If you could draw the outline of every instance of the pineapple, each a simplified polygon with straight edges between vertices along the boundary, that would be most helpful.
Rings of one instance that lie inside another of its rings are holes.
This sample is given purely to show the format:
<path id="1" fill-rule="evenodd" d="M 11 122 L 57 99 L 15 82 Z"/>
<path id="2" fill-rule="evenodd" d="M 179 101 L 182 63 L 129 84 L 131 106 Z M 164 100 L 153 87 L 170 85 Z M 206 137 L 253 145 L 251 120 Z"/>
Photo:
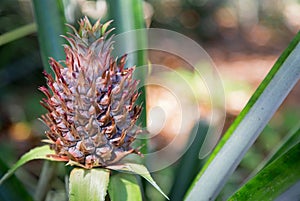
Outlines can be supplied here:
<path id="1" fill-rule="evenodd" d="M 85 168 L 99 167 L 105 167 L 117 162 L 130 153 L 140 153 L 130 145 L 135 139 L 140 130 L 135 124 L 140 114 L 142 107 L 135 104 L 139 94 L 136 89 L 139 81 L 133 79 L 134 67 L 125 69 L 126 55 L 119 59 L 115 59 L 111 56 L 112 40 L 107 35 L 113 30 L 105 31 L 111 22 L 101 24 L 99 20 L 92 26 L 87 18 L 83 18 L 79 23 L 80 27 L 77 32 L 73 26 L 70 26 L 75 33 L 63 37 L 68 41 L 69 45 L 64 45 L 64 50 L 66 54 L 65 67 L 59 62 L 51 57 L 49 62 L 55 74 L 55 78 L 44 71 L 48 87 L 43 86 L 38 89 L 43 92 L 47 98 L 42 99 L 41 103 L 49 112 L 40 118 L 50 128 L 46 133 L 51 149 L 55 150 L 55 157 L 65 161 L 71 161 Z"/>

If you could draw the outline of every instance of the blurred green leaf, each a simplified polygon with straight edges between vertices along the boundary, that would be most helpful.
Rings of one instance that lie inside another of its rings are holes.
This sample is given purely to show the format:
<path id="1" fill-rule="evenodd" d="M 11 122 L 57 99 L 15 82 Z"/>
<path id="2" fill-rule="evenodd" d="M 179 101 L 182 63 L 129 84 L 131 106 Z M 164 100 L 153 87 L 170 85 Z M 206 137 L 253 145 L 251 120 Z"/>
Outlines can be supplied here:
<path id="1" fill-rule="evenodd" d="M 89 170 L 81 168 L 74 168 L 71 172 L 70 176 L 69 187 L 69 200 L 72 201 L 81 201 L 85 200 L 92 201 L 104 201 L 106 196 L 109 179 L 110 172 L 106 169 L 100 168 L 94 168 Z"/>
<path id="2" fill-rule="evenodd" d="M 268 165 L 276 159 L 286 152 L 292 147 L 297 144 L 300 143 L 300 129 L 298 125 L 295 130 L 294 128 L 291 133 L 284 138 L 281 142 L 269 155 L 263 162 L 256 167 L 254 171 L 252 171 L 249 177 L 250 178 L 251 178 L 255 175 L 262 169 Z"/>
<path id="3" fill-rule="evenodd" d="M 150 174 L 146 167 L 144 165 L 132 163 L 124 163 L 126 164 L 110 166 L 107 168 L 118 171 L 123 171 L 139 175 L 141 176 L 149 182 L 154 187 L 164 196 L 168 199 L 169 199 L 167 196 L 160 188 L 153 179 Z"/>
<path id="4" fill-rule="evenodd" d="M 291 186 L 300 180 L 300 173 L 299 169 L 300 165 L 300 143 L 299 143 L 282 155 L 265 168 L 259 172 L 256 176 L 249 181 L 236 192 L 229 200 L 257 200 L 261 201 L 268 200 L 273 200 L 282 193 L 284 192 Z"/>
<path id="5" fill-rule="evenodd" d="M 291 132 L 291 134 L 287 136 L 287 138 L 283 140 L 283 142 L 280 147 L 279 146 L 275 152 L 274 150 L 274 155 L 269 159 L 266 165 L 268 165 L 276 159 L 282 155 L 286 152 L 292 147 L 297 144 L 300 143 L 300 129 L 298 126 L 298 128 L 295 132 Z"/>
<path id="6" fill-rule="evenodd" d="M 287 190 L 279 196 L 273 201 L 284 201 L 282 200 L 288 201 L 299 200 L 300 196 L 300 190 L 299 192 L 300 186 L 300 179 L 297 183 L 292 186 Z"/>
<path id="7" fill-rule="evenodd" d="M 177 169 L 175 175 L 176 175 L 170 195 L 170 199 L 173 201 L 179 201 L 183 200 L 185 194 L 192 181 L 199 171 L 202 165 L 201 161 L 199 158 L 199 154 L 207 133 L 208 129 L 208 124 L 202 121 L 198 121 L 195 125 L 190 135 L 189 144 L 188 142 L 189 147 L 181 158 Z"/>
<path id="8" fill-rule="evenodd" d="M 109 186 L 108 190 L 111 201 L 128 201 L 132 200 L 137 201 L 142 201 L 142 197 L 140 187 L 139 187 L 137 179 L 135 175 L 122 173 L 120 173 L 113 175 L 110 179 Z"/>
<path id="9" fill-rule="evenodd" d="M 26 163 L 32 160 L 40 159 L 53 160 L 55 159 L 47 157 L 47 155 L 51 154 L 55 154 L 55 151 L 51 150 L 49 145 L 45 145 L 43 146 L 34 148 L 22 156 L 9 170 L 1 179 L 0 181 L 0 185 L 8 178 L 20 167 Z"/>
<path id="10" fill-rule="evenodd" d="M 21 182 L 14 176 L 10 177 L 5 183 L 0 186 L 0 200 L 3 201 L 23 200 L 24 201 L 33 201 L 33 199 L 30 195 L 26 190 Z M 8 168 L 4 162 L 0 158 L 0 176 L 2 176 L 2 173 L 7 171 L 9 169 Z"/>
<path id="11" fill-rule="evenodd" d="M 265 78 L 242 111 L 227 131 L 212 153 L 209 159 L 190 187 L 186 197 L 187 200 L 195 200 L 199 201 L 199 197 L 203 200 L 214 199 L 221 190 L 228 178 L 238 165 L 249 148 L 253 143 L 271 118 L 272 116 L 299 79 L 300 75 L 300 56 L 300 47 L 299 43 L 300 39 L 300 31 L 279 58 L 271 70 Z"/>
<path id="12" fill-rule="evenodd" d="M 31 23 L 31 24 L 26 25 L 16 29 L 8 32 L 4 34 L 0 35 L 0 46 L 10 42 L 26 36 L 28 35 L 36 32 L 37 28 L 35 23 Z"/>
<path id="13" fill-rule="evenodd" d="M 34 9 L 35 17 L 38 28 L 38 35 L 41 52 L 43 64 L 45 69 L 48 73 L 52 73 L 48 63 L 48 59 L 50 56 L 57 60 L 61 60 L 64 59 L 64 53 L 62 45 L 64 42 L 63 38 L 59 36 L 66 33 L 64 11 L 63 4 L 61 0 L 51 0 L 53 1 L 45 0 L 33 0 Z"/>

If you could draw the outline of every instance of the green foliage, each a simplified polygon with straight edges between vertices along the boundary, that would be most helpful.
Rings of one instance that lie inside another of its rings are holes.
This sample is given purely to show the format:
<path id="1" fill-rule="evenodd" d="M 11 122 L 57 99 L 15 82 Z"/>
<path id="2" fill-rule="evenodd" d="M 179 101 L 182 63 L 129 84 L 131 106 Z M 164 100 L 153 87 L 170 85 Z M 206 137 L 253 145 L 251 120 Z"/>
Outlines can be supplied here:
<path id="1" fill-rule="evenodd" d="M 31 23 L 31 24 L 26 25 L 9 32 L 1 35 L 0 38 L 0 46 L 10 42 L 18 39 L 33 33 L 36 32 L 36 25 L 35 23 Z"/>
<path id="2" fill-rule="evenodd" d="M 282 144 L 271 157 L 268 161 L 266 165 L 268 165 L 269 164 L 282 155 L 286 152 L 292 147 L 300 143 L 300 129 L 298 126 L 298 130 L 297 128 L 296 132 L 291 132 L 291 134 L 287 136 L 285 140 L 284 139 Z"/>
<path id="3" fill-rule="evenodd" d="M 101 168 L 94 168 L 89 170 L 81 168 L 74 168 L 71 172 L 70 176 L 69 185 L 69 200 L 72 201 L 80 201 L 84 200 L 95 201 L 104 201 L 105 199 L 106 194 L 109 181 L 109 176 L 110 172 L 108 170 Z"/>
<path id="4" fill-rule="evenodd" d="M 40 159 L 49 160 L 53 160 L 53 159 L 48 157 L 47 155 L 56 153 L 54 151 L 50 149 L 49 145 L 45 145 L 43 146 L 34 148 L 22 156 L 9 170 L 0 180 L 0 185 L 8 178 L 20 167 L 26 163 L 32 160 Z"/>
<path id="5" fill-rule="evenodd" d="M 109 185 L 108 190 L 111 201 L 124 201 L 131 200 L 138 201 L 142 201 L 142 196 L 138 181 L 135 175 L 130 174 L 118 173 L 112 176 L 111 176 Z"/>
<path id="6" fill-rule="evenodd" d="M 199 173 L 195 179 L 187 194 L 186 200 L 197 200 L 200 196 L 202 200 L 214 199 L 220 191 L 228 178 L 240 162 L 248 149 L 256 139 L 260 133 L 282 102 L 299 79 L 300 67 L 298 64 L 300 61 L 299 52 L 300 54 L 300 47 L 299 43 L 300 39 L 300 31 L 292 42 L 279 58 L 271 70 L 251 98 L 245 107 L 227 131 L 214 150 L 204 167 Z"/>
<path id="7" fill-rule="evenodd" d="M 29 201 L 33 201 L 33 199 L 29 193 L 28 193 L 24 187 L 24 185 L 14 176 L 10 177 L 5 183 L 0 186 L 0 200 L 5 201 L 20 200 Z M 1 178 L 3 175 L 1 174 L 5 172 L 9 169 L 8 168 L 4 162 L 0 159 L 0 174 Z M 10 192 L 15 192 L 13 193 L 8 193 Z"/>
<path id="8" fill-rule="evenodd" d="M 144 165 L 132 163 L 125 163 L 125 164 L 113 166 L 110 166 L 107 168 L 119 171 L 123 171 L 131 174 L 135 174 L 139 175 L 145 179 L 155 188 L 166 198 L 168 199 L 168 196 L 164 193 L 153 179 L 150 174 L 146 167 Z"/>
<path id="9" fill-rule="evenodd" d="M 247 150 L 255 140 L 274 112 L 293 86 L 299 79 L 299 46 L 300 34 L 298 34 L 281 56 L 265 79 L 254 94 L 246 106 L 228 130 L 195 180 L 187 195 L 187 200 L 199 200 L 206 193 L 213 198 L 218 194 L 228 177 L 239 163 Z M 167 198 L 143 165 L 126 163 L 122 166 L 113 166 L 108 168 L 123 172 L 110 175 L 109 170 L 99 168 L 88 170 L 76 168 L 72 171 L 69 184 L 70 200 L 85 200 L 89 198 L 93 200 L 104 200 L 108 187 L 109 196 L 112 201 L 127 200 L 142 200 L 141 185 L 135 174 L 140 175 L 148 181 L 161 193 Z M 266 162 L 261 170 L 233 195 L 229 200 L 262 200 L 275 199 L 296 182 L 300 180 L 299 170 L 300 164 L 299 129 L 287 138 L 273 155 Z M 59 35 L 66 33 L 63 4 L 61 0 L 50 1 L 46 0 L 33 0 L 39 39 L 45 69 L 49 72 L 48 57 L 53 57 L 59 60 L 64 58 L 62 45 L 64 41 Z M 113 26 L 116 27 L 116 34 L 145 27 L 143 16 L 142 1 L 138 0 L 108 0 L 110 18 L 114 20 Z M 55 160 L 46 156 L 55 153 L 47 146 L 37 147 L 26 154 L 0 179 L 0 200 L 33 200 L 15 176 L 2 183 L 21 166 L 31 160 L 38 159 Z M 204 136 L 198 134 L 191 147 L 180 160 L 173 188 L 170 194 L 171 199 L 180 200 L 196 174 L 200 169 L 202 165 L 197 156 L 202 145 Z M 35 32 L 36 24 L 30 24 L 0 36 L 0 45 Z M 122 48 L 128 48 L 142 47 L 146 48 L 147 44 L 146 35 L 142 34 L 133 35 L 121 44 Z M 141 66 L 146 65 L 147 55 L 145 51 L 139 51 L 129 55 L 128 66 L 134 65 Z M 249 159 L 245 164 L 250 169 L 254 167 L 260 155 L 254 153 L 248 155 Z M 140 69 L 135 77 L 143 82 L 146 72 Z M 145 108 L 140 118 L 142 126 L 146 126 L 146 113 Z M 41 175 L 40 184 L 51 180 L 51 174 L 45 174 L 47 178 Z M 145 103 L 145 89 L 141 88 L 142 94 L 139 101 Z M 37 188 L 41 194 L 40 198 L 44 197 L 45 189 Z M 0 161 L 1 172 L 6 171 L 5 165 Z M 199 182 L 206 184 L 205 188 L 199 188 Z M 204 177 L 207 172 L 211 172 L 212 177 Z M 142 151 L 147 153 L 147 146 L 144 146 Z M 48 165 L 44 165 L 46 173 L 51 171 L 47 169 Z M 287 120 L 286 125 L 291 125 L 291 121 Z M 53 172 L 56 168 L 51 167 Z M 267 107 L 272 109 L 266 111 Z M 235 141 L 236 137 L 241 139 Z M 6 193 L 8 191 L 17 193 Z M 277 136 L 276 141 L 280 140 Z M 146 144 L 145 140 L 141 143 Z M 203 125 L 204 133 L 205 125 Z"/>
<path id="10" fill-rule="evenodd" d="M 173 185 L 172 189 L 170 193 L 170 199 L 173 201 L 179 200 L 177 201 L 183 200 L 185 194 L 192 182 L 196 175 L 200 170 L 203 163 L 203 161 L 199 159 L 199 153 L 205 139 L 208 129 L 208 125 L 204 122 L 199 121 L 201 122 L 196 123 L 192 131 L 191 130 L 190 141 L 191 145 L 181 158 L 179 162 L 179 164 L 175 174 L 176 175 L 176 179 L 173 183 Z"/>
<path id="11" fill-rule="evenodd" d="M 45 69 L 48 73 L 52 73 L 48 63 L 48 59 L 50 56 L 57 60 L 61 60 L 64 59 L 64 55 L 62 44 L 64 44 L 64 39 L 60 35 L 64 34 L 66 33 L 64 12 L 64 8 L 61 0 L 47 1 L 49 0 L 33 0 L 34 10 L 38 31 L 39 41 L 41 52 L 43 64 Z"/>
<path id="12" fill-rule="evenodd" d="M 288 188 L 300 180 L 300 173 L 299 169 L 300 165 L 300 143 L 298 143 L 288 151 L 272 162 L 263 169 L 253 178 L 249 181 L 234 194 L 229 200 L 235 201 L 242 200 L 258 200 L 262 201 L 267 200 L 273 200 L 278 197 L 281 193 L 285 192 Z"/>

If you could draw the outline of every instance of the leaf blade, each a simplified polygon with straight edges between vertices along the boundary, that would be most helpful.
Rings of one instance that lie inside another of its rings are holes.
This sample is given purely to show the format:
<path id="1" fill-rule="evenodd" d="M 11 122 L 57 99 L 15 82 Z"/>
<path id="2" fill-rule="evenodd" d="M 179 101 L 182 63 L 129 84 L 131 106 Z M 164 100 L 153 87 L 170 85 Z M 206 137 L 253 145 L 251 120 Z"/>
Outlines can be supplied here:
<path id="1" fill-rule="evenodd" d="M 299 79 L 300 75 L 300 67 L 298 64 L 300 61 L 299 53 L 300 55 L 300 31 L 287 48 L 279 58 L 271 70 L 250 99 L 245 107 L 225 134 L 212 153 L 209 159 L 206 163 L 203 168 L 198 174 L 193 183 L 190 187 L 186 195 L 186 200 L 199 200 L 199 196 L 205 200 L 210 199 L 214 199 L 220 191 L 228 178 L 237 166 L 246 152 L 258 136 L 284 99 Z"/>
<path id="2" fill-rule="evenodd" d="M 287 137 L 282 145 L 275 151 L 274 155 L 272 155 L 268 162 L 265 164 L 267 165 L 274 161 L 275 160 L 287 151 L 292 147 L 297 144 L 300 143 L 300 127 L 298 127 L 298 129 L 294 132 L 293 132 L 288 136 Z"/>
<path id="3" fill-rule="evenodd" d="M 300 180 L 300 173 L 299 169 L 300 165 L 300 143 L 296 145 L 284 154 L 260 171 L 255 177 L 250 180 L 235 193 L 229 200 L 233 201 L 236 200 L 273 200 L 282 193 L 295 183 Z"/>
<path id="4" fill-rule="evenodd" d="M 168 196 L 164 193 L 151 176 L 148 170 L 144 165 L 132 163 L 126 163 L 122 165 L 109 166 L 108 168 L 114 170 L 119 171 L 123 171 L 139 175 L 145 179 L 155 188 L 167 199 L 169 200 Z"/>
<path id="5" fill-rule="evenodd" d="M 0 188 L 0 200 L 3 201 L 20 200 L 29 201 L 33 201 L 33 199 L 31 195 L 27 191 L 23 184 L 17 177 L 13 175 L 12 177 L 7 180 L 7 182 L 1 185 Z M 7 172 L 8 168 L 7 166 L 1 158 L 0 160 L 0 176 L 2 176 L 2 173 Z"/>
<path id="6" fill-rule="evenodd" d="M 190 134 L 190 140 L 189 138 L 190 143 L 189 147 L 182 157 L 181 157 L 179 161 L 178 168 L 175 173 L 176 177 L 171 190 L 169 194 L 171 200 L 178 201 L 183 200 L 186 191 L 193 180 L 197 173 L 201 168 L 204 162 L 199 159 L 199 153 L 200 151 L 208 131 L 208 127 L 207 123 L 203 121 L 198 121 L 195 125 L 193 129 Z"/>
<path id="7" fill-rule="evenodd" d="M 139 185 L 137 179 L 134 175 L 122 173 L 118 173 L 118 174 L 112 176 L 110 180 L 108 190 L 110 198 L 113 201 L 124 201 L 131 200 L 138 201 L 142 201 L 142 196 Z"/>
<path id="8" fill-rule="evenodd" d="M 0 37 L 0 46 L 1 46 L 7 43 L 11 42 L 15 40 L 17 40 L 28 35 L 36 32 L 37 28 L 35 23 L 31 23 L 26 25 L 25 25 L 16 29 L 3 34 Z"/>
<path id="9" fill-rule="evenodd" d="M 54 161 L 56 160 L 47 156 L 48 155 L 55 154 L 55 152 L 54 151 L 50 149 L 49 145 L 43 145 L 45 146 L 37 147 L 32 149 L 21 157 L 9 170 L 1 179 L 0 181 L 0 185 L 8 178 L 20 167 L 31 160 L 42 159 Z"/>
<path id="10" fill-rule="evenodd" d="M 48 59 L 50 56 L 57 60 L 63 60 L 65 55 L 62 45 L 64 43 L 64 39 L 60 35 L 66 34 L 65 18 L 63 5 L 62 0 L 49 1 L 47 0 L 33 0 L 34 11 L 38 32 L 38 36 L 41 53 L 44 68 L 47 72 L 53 74 L 48 63 Z"/>
<path id="11" fill-rule="evenodd" d="M 258 173 L 261 170 L 272 162 L 276 159 L 282 155 L 295 145 L 299 143 L 300 143 L 300 129 L 299 125 L 295 127 L 297 129 L 293 129 L 282 141 L 281 144 L 280 144 L 276 147 L 273 150 L 261 164 L 248 176 L 249 179 L 246 179 L 246 181 L 250 179 Z"/>
<path id="12" fill-rule="evenodd" d="M 91 170 L 80 168 L 74 168 L 71 172 L 70 176 L 69 185 L 69 200 L 72 201 L 80 201 L 84 200 L 93 201 L 104 201 L 105 199 L 106 194 L 109 181 L 109 176 L 110 172 L 106 169 L 100 168 L 89 169 Z"/>

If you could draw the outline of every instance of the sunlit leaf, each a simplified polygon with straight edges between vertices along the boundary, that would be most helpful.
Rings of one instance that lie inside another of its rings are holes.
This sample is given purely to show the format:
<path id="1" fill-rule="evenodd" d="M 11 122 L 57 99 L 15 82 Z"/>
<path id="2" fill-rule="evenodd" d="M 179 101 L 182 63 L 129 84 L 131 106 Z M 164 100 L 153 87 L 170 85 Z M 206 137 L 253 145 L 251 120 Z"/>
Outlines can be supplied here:
<path id="1" fill-rule="evenodd" d="M 268 165 L 276 159 L 286 152 L 291 148 L 297 144 L 300 143 L 300 128 L 298 125 L 295 130 L 291 130 L 293 131 L 285 137 L 281 142 L 278 147 L 276 147 L 268 157 L 253 171 L 249 177 L 250 178 L 257 174 L 260 170 Z"/>
<path id="2" fill-rule="evenodd" d="M 262 201 L 267 200 L 273 200 L 282 193 L 286 191 L 290 187 L 298 181 L 300 180 L 300 170 L 299 172 L 300 164 L 300 143 L 297 144 L 287 152 L 272 162 L 272 163 L 262 170 L 253 178 L 249 181 L 234 194 L 229 200 L 235 201 L 242 200 L 258 200 Z"/>
<path id="3" fill-rule="evenodd" d="M 109 186 L 108 190 L 111 201 L 128 201 L 132 200 L 137 201 L 142 201 L 142 196 L 141 192 L 136 176 L 132 174 L 121 173 L 117 173 L 119 174 L 113 175 L 110 179 Z"/>
<path id="4" fill-rule="evenodd" d="M 132 163 L 126 163 L 121 165 L 109 166 L 108 168 L 119 171 L 123 171 L 139 175 L 143 177 L 145 179 L 154 187 L 165 197 L 168 199 L 169 199 L 165 193 L 164 193 L 153 179 L 150 174 L 148 170 L 144 165 Z"/>
<path id="5" fill-rule="evenodd" d="M 195 200 L 199 201 L 199 196 L 202 200 L 215 199 L 228 179 L 229 177 L 238 165 L 249 148 L 257 138 L 280 105 L 298 81 L 300 76 L 300 43 L 300 31 L 287 48 L 278 59 L 273 67 L 258 88 L 242 111 L 227 131 L 212 153 L 210 157 L 191 185 L 186 195 L 186 200 Z"/>
<path id="6" fill-rule="evenodd" d="M 22 156 L 9 170 L 1 179 L 0 181 L 0 185 L 8 178 L 20 167 L 26 163 L 32 160 L 39 159 L 43 159 L 55 161 L 55 159 L 53 158 L 48 157 L 48 155 L 55 154 L 55 152 L 54 151 L 50 149 L 49 145 L 45 145 L 43 146 L 34 148 Z"/>
<path id="7" fill-rule="evenodd" d="M 73 169 L 70 175 L 69 188 L 69 200 L 72 201 L 84 201 L 82 200 L 91 201 L 104 201 L 106 196 L 110 173 L 109 170 L 101 168 L 86 169 L 80 168 L 77 168 Z"/>
<path id="8" fill-rule="evenodd" d="M 300 128 L 298 128 L 296 132 L 292 132 L 283 142 L 282 144 L 275 152 L 269 160 L 266 165 L 270 164 L 273 161 L 290 149 L 290 148 L 299 143 L 300 143 Z"/>

